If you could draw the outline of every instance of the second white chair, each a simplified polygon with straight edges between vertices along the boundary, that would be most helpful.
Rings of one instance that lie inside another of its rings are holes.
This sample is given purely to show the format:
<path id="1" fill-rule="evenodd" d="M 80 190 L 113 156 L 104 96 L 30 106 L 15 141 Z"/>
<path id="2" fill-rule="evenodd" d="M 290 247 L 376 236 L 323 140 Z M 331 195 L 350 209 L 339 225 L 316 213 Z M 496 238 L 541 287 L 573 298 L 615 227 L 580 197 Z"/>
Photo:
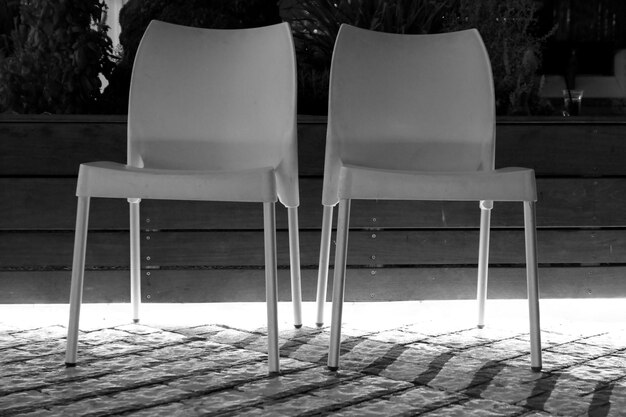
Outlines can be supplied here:
<path id="1" fill-rule="evenodd" d="M 536 189 L 534 170 L 521 168 L 494 169 L 495 141 L 495 101 L 490 63 L 483 42 L 476 30 L 434 35 L 403 35 L 375 32 L 344 25 L 339 32 L 332 58 L 329 109 L 322 204 L 324 205 L 317 300 L 318 306 L 317 324 L 322 326 L 328 268 L 333 207 L 339 204 L 333 289 L 331 332 L 328 366 L 333 370 L 338 368 L 345 282 L 350 206 L 350 199 L 478 201 L 481 209 L 478 278 L 479 328 L 484 326 L 484 306 L 486 298 L 490 213 L 494 201 L 521 201 L 524 208 L 528 296 L 530 318 L 531 364 L 533 370 L 542 369 L 537 272 L 535 214 Z"/>

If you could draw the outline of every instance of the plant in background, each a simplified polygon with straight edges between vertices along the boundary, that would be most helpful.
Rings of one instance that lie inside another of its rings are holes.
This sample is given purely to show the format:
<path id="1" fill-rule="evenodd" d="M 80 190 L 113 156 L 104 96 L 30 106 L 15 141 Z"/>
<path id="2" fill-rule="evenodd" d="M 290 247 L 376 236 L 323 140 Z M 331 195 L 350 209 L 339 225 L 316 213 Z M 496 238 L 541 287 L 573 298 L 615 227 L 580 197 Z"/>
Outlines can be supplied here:
<path id="1" fill-rule="evenodd" d="M 155 19 L 171 23 L 195 27 L 226 29 L 248 28 L 281 23 L 276 0 L 129 0 L 121 10 L 119 19 L 122 30 L 120 37 L 122 52 L 120 61 L 112 75 L 109 86 L 104 90 L 104 99 L 109 113 L 126 113 L 128 108 L 128 97 L 132 67 L 137 49 L 145 31 L 151 20 Z"/>
<path id="2" fill-rule="evenodd" d="M 112 44 L 107 35 L 107 27 L 103 24 L 106 8 L 104 2 L 97 0 L 23 0 L 20 5 L 19 24 L 10 37 L 12 53 L 0 61 L 0 109 L 20 113 L 93 113 L 98 111 L 101 83 L 100 74 L 107 76 L 113 68 L 111 57 Z"/>
<path id="3" fill-rule="evenodd" d="M 325 114 L 327 110 L 328 87 L 330 63 L 335 40 L 341 24 L 345 23 L 371 30 L 393 33 L 417 34 L 438 31 L 442 16 L 447 7 L 447 0 L 302 0 L 293 2 L 282 1 L 281 13 L 282 19 L 291 23 L 298 56 L 298 81 L 299 101 L 298 105 L 300 113 Z"/>
<path id="4" fill-rule="evenodd" d="M 476 28 L 481 34 L 490 57 L 494 80 L 496 96 L 496 108 L 498 114 L 537 114 L 551 111 L 548 101 L 540 99 L 539 94 L 542 84 L 538 71 L 540 67 L 542 48 L 546 38 L 552 34 L 554 30 L 540 37 L 534 34 L 537 8 L 535 0 L 482 0 L 478 2 L 473 0 L 456 0 L 445 20 L 444 29 L 448 31 Z"/>

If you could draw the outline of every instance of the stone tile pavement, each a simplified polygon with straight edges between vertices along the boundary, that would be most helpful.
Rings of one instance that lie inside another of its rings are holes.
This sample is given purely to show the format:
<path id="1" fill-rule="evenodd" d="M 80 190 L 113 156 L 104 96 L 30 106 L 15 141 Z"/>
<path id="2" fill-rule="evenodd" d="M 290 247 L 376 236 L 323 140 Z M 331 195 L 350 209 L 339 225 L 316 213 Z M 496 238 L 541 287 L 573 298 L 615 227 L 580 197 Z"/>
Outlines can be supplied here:
<path id="1" fill-rule="evenodd" d="M 525 305 L 521 300 L 508 301 L 496 300 L 489 303 L 487 328 L 479 330 L 472 325 L 474 304 L 466 301 L 346 304 L 340 372 L 329 372 L 325 366 L 329 328 L 304 327 L 296 331 L 290 324 L 290 304 L 280 303 L 280 326 L 281 376 L 267 376 L 264 304 L 144 305 L 142 324 L 131 324 L 128 305 L 84 305 L 77 368 L 64 367 L 67 306 L 0 306 L 0 416 L 198 416 L 202 415 L 253 416 L 333 415 L 338 416 L 626 416 L 626 300 L 542 300 L 542 312 L 544 371 L 536 374 L 529 369 L 529 347 Z M 313 324 L 314 304 L 305 303 L 305 317 Z"/>

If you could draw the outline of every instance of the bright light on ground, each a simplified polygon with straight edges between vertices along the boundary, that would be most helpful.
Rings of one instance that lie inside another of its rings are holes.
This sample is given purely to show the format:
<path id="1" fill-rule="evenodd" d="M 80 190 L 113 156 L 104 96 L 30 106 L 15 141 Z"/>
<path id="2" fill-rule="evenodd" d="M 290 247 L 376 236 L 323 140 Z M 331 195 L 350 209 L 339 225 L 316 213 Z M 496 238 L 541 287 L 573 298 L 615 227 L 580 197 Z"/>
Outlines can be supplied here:
<path id="1" fill-rule="evenodd" d="M 475 326 L 477 310 L 475 300 L 454 300 L 450 301 L 366 302 L 346 303 L 344 307 L 344 327 L 376 331 L 394 328 L 410 324 L 422 324 L 429 327 L 471 328 Z M 150 303 L 141 306 L 141 324 L 163 327 L 186 327 L 207 324 L 221 324 L 244 329 L 253 329 L 266 327 L 265 303 L 160 304 Z M 540 302 L 542 327 L 571 334 L 626 329 L 626 299 L 547 299 Z M 0 324 L 20 328 L 35 328 L 53 325 L 67 326 L 69 307 L 62 304 L 12 305 L 0 305 Z M 522 332 L 528 332 L 528 313 L 526 300 L 488 300 L 486 311 L 486 328 L 517 328 Z M 132 322 L 130 304 L 84 304 L 81 312 L 80 329 L 87 330 L 116 326 Z M 280 302 L 279 307 L 279 328 L 288 330 L 292 325 L 292 307 L 290 302 Z M 303 319 L 305 327 L 315 327 L 315 303 L 306 301 L 303 305 Z M 330 325 L 331 303 L 326 303 L 325 326 Z"/>

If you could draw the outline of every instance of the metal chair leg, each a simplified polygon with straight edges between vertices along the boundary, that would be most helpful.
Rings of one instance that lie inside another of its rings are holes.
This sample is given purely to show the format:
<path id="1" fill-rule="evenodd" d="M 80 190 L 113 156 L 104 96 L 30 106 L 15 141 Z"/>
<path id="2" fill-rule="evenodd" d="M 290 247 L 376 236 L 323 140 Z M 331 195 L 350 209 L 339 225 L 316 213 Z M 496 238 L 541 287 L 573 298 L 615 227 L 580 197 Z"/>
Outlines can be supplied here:
<path id="1" fill-rule="evenodd" d="M 316 325 L 321 328 L 323 326 L 324 318 L 324 310 L 326 299 L 328 275 L 332 228 L 333 206 L 323 206 L 323 215 L 320 250 L 316 302 L 317 310 Z"/>
<path id="2" fill-rule="evenodd" d="M 349 223 L 350 207 L 350 199 L 342 199 L 339 203 L 339 208 L 337 230 L 337 241 L 335 259 L 332 305 L 331 332 L 328 360 L 328 368 L 331 370 L 337 370 L 339 365 L 343 303 L 344 299 L 347 252 Z"/>
<path id="3" fill-rule="evenodd" d="M 266 291 L 267 323 L 268 331 L 268 352 L 269 374 L 279 374 L 279 369 L 278 325 L 277 310 L 277 265 L 276 242 L 276 232 L 275 203 L 263 203 L 264 209 L 264 236 Z"/>
<path id="4" fill-rule="evenodd" d="M 298 219 L 298 207 L 288 207 L 288 222 L 289 236 L 290 256 L 291 288 L 292 300 L 294 315 L 294 324 L 295 328 L 302 328 L 302 306 L 301 283 L 300 256 L 299 234 Z"/>
<path id="5" fill-rule="evenodd" d="M 67 345 L 66 349 L 65 362 L 66 366 L 70 367 L 76 365 L 80 311 L 82 300 L 85 260 L 90 198 L 83 196 L 78 197 L 76 223 L 73 258 L 70 297 L 70 317 L 68 327 Z"/>
<path id="6" fill-rule="evenodd" d="M 140 240 L 140 199 L 128 199 L 130 212 L 130 289 L 133 319 L 134 324 L 139 322 L 139 309 L 141 301 L 141 285 Z"/>
<path id="7" fill-rule="evenodd" d="M 480 228 L 479 249 L 478 270 L 477 295 L 478 309 L 478 323 L 477 327 L 481 330 L 484 326 L 485 306 L 487 295 L 488 276 L 489 254 L 490 224 L 490 218 L 491 210 L 493 207 L 493 201 L 481 201 L 480 204 L 481 213 Z"/>
<path id="8" fill-rule="evenodd" d="M 529 307 L 530 329 L 531 355 L 531 369 L 539 372 L 542 368 L 541 346 L 540 323 L 538 276 L 536 240 L 535 202 L 524 202 L 525 243 L 526 251 L 527 285 Z"/>

